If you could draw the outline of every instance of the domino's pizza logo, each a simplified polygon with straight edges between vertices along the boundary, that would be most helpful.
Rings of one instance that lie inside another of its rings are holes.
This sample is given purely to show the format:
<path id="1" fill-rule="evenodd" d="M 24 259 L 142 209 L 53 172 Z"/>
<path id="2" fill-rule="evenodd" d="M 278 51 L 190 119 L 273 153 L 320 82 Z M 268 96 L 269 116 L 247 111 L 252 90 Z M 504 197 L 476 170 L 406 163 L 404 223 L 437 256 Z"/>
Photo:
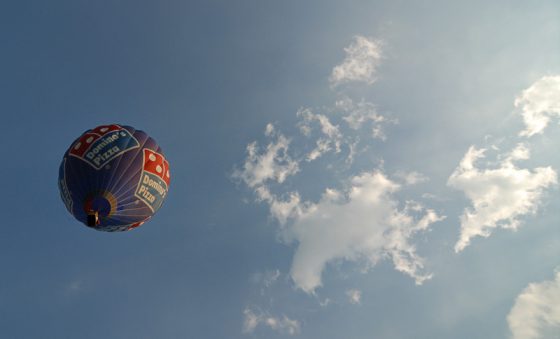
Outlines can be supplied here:
<path id="1" fill-rule="evenodd" d="M 130 132 L 119 125 L 102 125 L 82 135 L 70 149 L 69 155 L 82 159 L 93 167 L 98 170 L 104 166 L 113 159 L 128 151 L 140 147 L 139 142 Z"/>
<path id="2" fill-rule="evenodd" d="M 152 150 L 145 148 L 143 151 L 143 170 L 135 194 L 135 196 L 147 204 L 148 207 L 154 212 L 160 208 L 167 193 L 170 181 L 169 164 L 163 155 Z"/>

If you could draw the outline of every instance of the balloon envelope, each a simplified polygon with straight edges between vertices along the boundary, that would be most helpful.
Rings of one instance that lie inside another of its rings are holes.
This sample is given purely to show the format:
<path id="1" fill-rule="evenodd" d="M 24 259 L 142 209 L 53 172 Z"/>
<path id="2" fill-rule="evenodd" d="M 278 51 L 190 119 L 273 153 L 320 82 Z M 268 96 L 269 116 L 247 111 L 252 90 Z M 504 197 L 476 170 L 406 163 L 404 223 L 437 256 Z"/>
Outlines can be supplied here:
<path id="1" fill-rule="evenodd" d="M 74 141 L 64 155 L 60 166 L 58 183 L 62 199 L 68 211 L 79 221 L 97 230 L 113 232 L 129 230 L 139 226 L 149 219 L 161 206 L 167 194 L 170 182 L 169 164 L 157 143 L 143 131 L 137 130 L 131 126 L 111 125 L 103 125 L 87 131 Z"/>

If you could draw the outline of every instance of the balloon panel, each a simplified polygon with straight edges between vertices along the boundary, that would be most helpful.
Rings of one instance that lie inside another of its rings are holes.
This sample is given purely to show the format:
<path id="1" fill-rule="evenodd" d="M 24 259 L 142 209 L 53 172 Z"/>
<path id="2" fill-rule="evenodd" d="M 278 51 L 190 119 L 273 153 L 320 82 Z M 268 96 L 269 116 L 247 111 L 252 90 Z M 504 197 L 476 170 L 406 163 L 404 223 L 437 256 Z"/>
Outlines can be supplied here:
<path id="1" fill-rule="evenodd" d="M 99 126 L 84 133 L 73 142 L 65 154 L 60 166 L 58 183 L 61 197 L 68 211 L 78 220 L 88 226 L 88 214 L 96 213 L 98 217 L 96 225 L 90 227 L 104 231 L 125 231 L 139 226 L 150 218 L 161 206 L 167 194 L 170 182 L 169 164 L 157 143 L 143 131 L 136 130 L 132 127 L 114 124 Z"/>

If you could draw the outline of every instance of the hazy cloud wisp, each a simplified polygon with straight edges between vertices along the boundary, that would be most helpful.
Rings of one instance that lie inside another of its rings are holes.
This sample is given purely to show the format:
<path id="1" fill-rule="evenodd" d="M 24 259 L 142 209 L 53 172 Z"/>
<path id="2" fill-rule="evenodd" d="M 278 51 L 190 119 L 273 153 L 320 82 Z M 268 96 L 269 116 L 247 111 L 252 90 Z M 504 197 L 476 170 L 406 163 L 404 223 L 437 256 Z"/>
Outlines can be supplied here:
<path id="1" fill-rule="evenodd" d="M 348 298 L 348 302 L 351 304 L 354 304 L 359 305 L 361 302 L 362 293 L 360 290 L 354 289 L 350 289 L 346 291 L 346 294 Z"/>
<path id="2" fill-rule="evenodd" d="M 284 315 L 280 317 L 272 316 L 268 314 L 248 308 L 246 308 L 243 313 L 244 314 L 243 331 L 245 333 L 252 333 L 260 325 L 262 325 L 278 332 L 292 335 L 299 334 L 301 326 L 299 321 L 291 319 Z"/>

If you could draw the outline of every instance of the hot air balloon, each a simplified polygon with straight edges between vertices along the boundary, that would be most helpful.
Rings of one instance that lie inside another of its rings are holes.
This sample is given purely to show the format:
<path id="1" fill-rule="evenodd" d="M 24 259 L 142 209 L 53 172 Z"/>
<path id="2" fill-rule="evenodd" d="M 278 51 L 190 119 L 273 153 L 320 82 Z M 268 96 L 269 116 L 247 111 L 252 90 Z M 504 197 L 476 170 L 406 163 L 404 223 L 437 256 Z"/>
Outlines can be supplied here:
<path id="1" fill-rule="evenodd" d="M 61 197 L 68 211 L 79 221 L 96 230 L 111 232 L 130 230 L 139 226 L 152 217 L 161 206 L 168 192 L 170 181 L 169 164 L 157 142 L 144 132 L 131 127 L 113 124 L 99 126 L 85 132 L 73 142 L 65 153 L 60 166 L 58 183 Z"/>

